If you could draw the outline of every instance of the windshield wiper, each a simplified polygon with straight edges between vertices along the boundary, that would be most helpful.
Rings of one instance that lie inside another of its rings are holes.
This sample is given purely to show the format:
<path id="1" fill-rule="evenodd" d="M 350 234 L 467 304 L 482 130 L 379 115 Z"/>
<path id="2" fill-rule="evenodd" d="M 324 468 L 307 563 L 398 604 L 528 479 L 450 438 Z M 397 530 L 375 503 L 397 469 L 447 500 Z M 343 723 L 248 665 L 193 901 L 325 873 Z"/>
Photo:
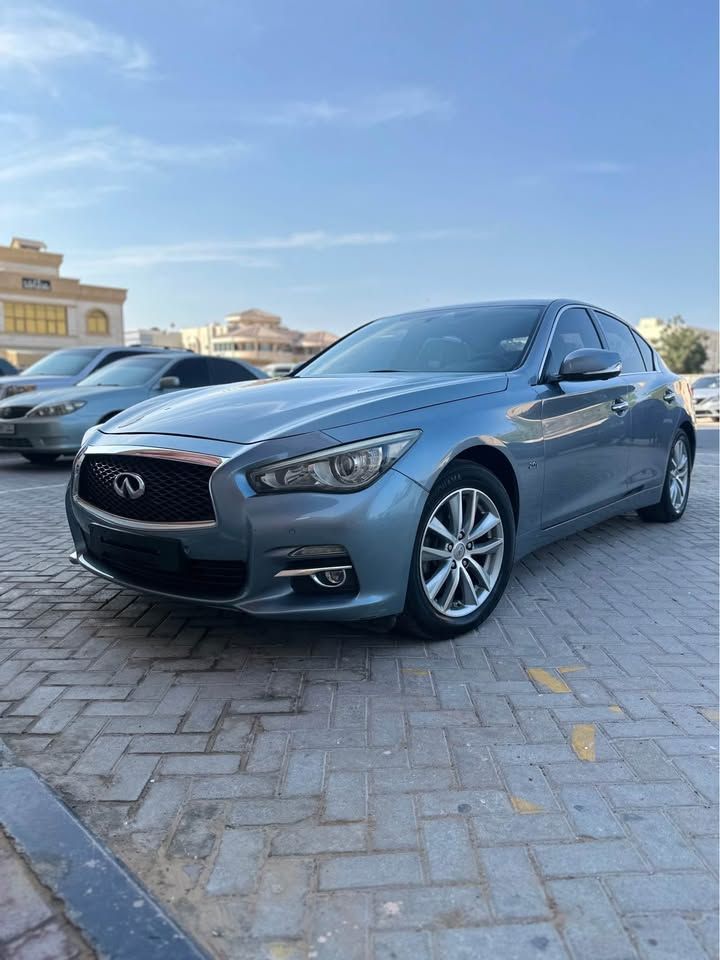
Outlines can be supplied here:
<path id="1" fill-rule="evenodd" d="M 398 369 L 390 368 L 383 368 L 379 369 L 375 369 L 367 371 L 369 373 L 389 373 L 408 372 L 404 371 Z"/>

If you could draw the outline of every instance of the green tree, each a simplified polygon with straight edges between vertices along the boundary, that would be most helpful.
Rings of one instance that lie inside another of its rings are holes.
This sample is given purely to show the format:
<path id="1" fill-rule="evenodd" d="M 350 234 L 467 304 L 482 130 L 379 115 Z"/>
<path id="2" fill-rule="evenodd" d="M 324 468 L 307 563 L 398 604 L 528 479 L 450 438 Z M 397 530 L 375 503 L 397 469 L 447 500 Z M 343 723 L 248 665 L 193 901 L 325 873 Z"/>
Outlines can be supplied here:
<path id="1" fill-rule="evenodd" d="M 675 372 L 685 374 L 701 373 L 708 357 L 703 336 L 695 330 L 687 326 L 681 316 L 675 316 L 669 321 L 660 338 L 658 345 L 658 349 L 668 367 Z"/>

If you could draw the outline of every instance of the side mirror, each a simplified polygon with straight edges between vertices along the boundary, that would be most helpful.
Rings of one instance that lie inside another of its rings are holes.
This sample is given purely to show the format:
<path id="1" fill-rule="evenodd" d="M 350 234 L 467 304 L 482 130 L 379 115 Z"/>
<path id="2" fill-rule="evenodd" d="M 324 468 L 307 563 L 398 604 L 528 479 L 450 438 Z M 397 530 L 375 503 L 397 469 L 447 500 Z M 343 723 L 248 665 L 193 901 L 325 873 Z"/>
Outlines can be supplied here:
<path id="1" fill-rule="evenodd" d="M 550 382 L 570 381 L 577 382 L 596 380 L 606 380 L 618 376 L 622 371 L 622 363 L 620 355 L 614 351 L 592 348 L 583 348 L 571 352 L 562 361 L 559 372 L 555 375 L 549 378 Z"/>
<path id="2" fill-rule="evenodd" d="M 180 388 L 180 381 L 178 377 L 174 376 L 164 376 L 159 379 L 157 389 L 161 391 L 166 390 Z"/>

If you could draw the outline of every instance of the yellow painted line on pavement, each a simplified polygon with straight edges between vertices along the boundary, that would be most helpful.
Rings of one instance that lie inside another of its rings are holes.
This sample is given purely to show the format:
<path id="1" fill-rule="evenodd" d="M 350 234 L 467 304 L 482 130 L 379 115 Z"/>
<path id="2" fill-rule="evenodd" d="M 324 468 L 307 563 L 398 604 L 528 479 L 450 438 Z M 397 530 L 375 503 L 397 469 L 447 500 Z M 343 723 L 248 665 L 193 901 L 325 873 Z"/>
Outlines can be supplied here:
<path id="1" fill-rule="evenodd" d="M 531 814 L 543 812 L 543 808 L 540 806 L 530 801 L 518 796 L 511 796 L 510 799 L 515 812 L 523 814 Z"/>
<path id="2" fill-rule="evenodd" d="M 704 708 L 700 711 L 706 719 L 716 722 L 720 721 L 720 711 L 710 708 Z"/>
<path id="3" fill-rule="evenodd" d="M 403 667 L 402 672 L 411 676 L 415 676 L 419 677 L 424 676 L 428 676 L 429 670 L 424 668 Z"/>
<path id="4" fill-rule="evenodd" d="M 608 709 L 612 712 L 618 714 L 622 714 L 623 712 L 622 708 L 618 705 L 616 704 L 612 704 L 614 705 L 610 705 Z"/>
<path id="5" fill-rule="evenodd" d="M 591 723 L 586 724 L 575 724 L 572 729 L 571 740 L 572 748 L 575 754 L 581 761 L 592 762 L 596 761 L 595 734 L 595 725 Z"/>
<path id="6" fill-rule="evenodd" d="M 537 683 L 545 687 L 553 693 L 567 693 L 571 692 L 570 688 L 562 679 L 546 670 L 541 668 L 527 668 L 528 676 Z"/>
<path id="7" fill-rule="evenodd" d="M 587 669 L 587 666 L 583 665 L 570 665 L 566 666 L 561 666 L 557 668 L 559 673 L 564 674 L 572 673 L 582 671 Z"/>
<path id="8" fill-rule="evenodd" d="M 269 955 L 272 960 L 291 960 L 298 956 L 294 947 L 287 944 L 279 943 L 272 943 L 268 945 Z M 324 942 L 326 938 L 320 938 Z"/>

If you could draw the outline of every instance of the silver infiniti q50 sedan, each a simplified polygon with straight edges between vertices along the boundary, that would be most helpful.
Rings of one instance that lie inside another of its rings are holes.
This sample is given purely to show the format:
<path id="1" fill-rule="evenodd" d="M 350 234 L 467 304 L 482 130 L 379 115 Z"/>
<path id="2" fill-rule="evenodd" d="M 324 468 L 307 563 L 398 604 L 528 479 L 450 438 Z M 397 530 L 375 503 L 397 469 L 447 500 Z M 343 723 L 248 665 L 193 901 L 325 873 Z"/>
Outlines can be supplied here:
<path id="1" fill-rule="evenodd" d="M 233 385 L 143 402 L 89 432 L 74 465 L 66 503 L 76 550 L 71 558 L 98 576 L 150 593 L 236 608 L 264 617 L 349 620 L 401 617 L 406 627 L 428 637 L 448 637 L 477 626 L 494 608 L 507 584 L 513 562 L 531 550 L 618 513 L 636 510 L 645 521 L 677 521 L 686 508 L 695 444 L 691 391 L 629 325 L 605 310 L 565 299 L 453 306 L 379 319 L 354 331 L 285 379 Z"/>

